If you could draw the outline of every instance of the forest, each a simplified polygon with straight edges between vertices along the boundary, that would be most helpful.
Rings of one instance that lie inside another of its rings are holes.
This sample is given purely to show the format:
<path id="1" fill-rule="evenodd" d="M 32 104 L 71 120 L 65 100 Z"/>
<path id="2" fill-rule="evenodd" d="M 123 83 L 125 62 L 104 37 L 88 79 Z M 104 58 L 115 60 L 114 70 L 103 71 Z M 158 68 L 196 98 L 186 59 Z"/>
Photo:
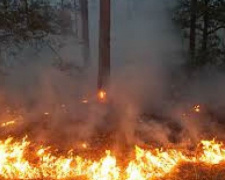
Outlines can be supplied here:
<path id="1" fill-rule="evenodd" d="M 63 179 L 88 180 L 225 180 L 225 137 L 224 133 L 225 123 L 225 13 L 225 0 L 0 0 L 0 179 L 31 179 L 58 180 Z"/>

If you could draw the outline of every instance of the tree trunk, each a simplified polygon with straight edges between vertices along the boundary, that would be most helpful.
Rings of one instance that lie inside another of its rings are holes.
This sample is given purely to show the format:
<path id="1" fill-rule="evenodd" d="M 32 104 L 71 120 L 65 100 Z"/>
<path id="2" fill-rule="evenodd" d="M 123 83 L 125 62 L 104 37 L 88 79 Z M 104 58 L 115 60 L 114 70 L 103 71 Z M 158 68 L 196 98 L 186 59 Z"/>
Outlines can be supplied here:
<path id="1" fill-rule="evenodd" d="M 6 12 L 8 8 L 8 4 L 7 0 L 3 0 L 4 11 L 5 10 Z"/>
<path id="2" fill-rule="evenodd" d="M 100 0 L 100 25 L 99 44 L 99 65 L 98 84 L 98 88 L 101 89 L 105 89 L 107 86 L 109 82 L 110 70 L 110 0 Z"/>
<path id="3" fill-rule="evenodd" d="M 24 11 L 26 16 L 27 26 L 28 28 L 29 26 L 29 12 L 28 1 L 26 0 L 24 0 Z"/>
<path id="4" fill-rule="evenodd" d="M 61 8 L 64 9 L 64 0 L 61 0 Z"/>
<path id="5" fill-rule="evenodd" d="M 73 1 L 74 5 L 74 29 L 75 27 L 74 31 L 75 37 L 78 38 L 78 13 L 77 15 L 78 11 L 77 4 L 76 0 Z"/>
<path id="6" fill-rule="evenodd" d="M 3 85 L 4 79 L 3 64 L 2 52 L 1 45 L 0 47 L 0 87 L 4 86 Z"/>
<path id="7" fill-rule="evenodd" d="M 206 53 L 208 46 L 207 48 L 208 42 L 208 36 L 209 20 L 209 14 L 208 10 L 209 0 L 204 0 L 205 6 L 204 12 L 203 23 L 204 23 L 203 32 L 202 47 L 203 53 Z"/>
<path id="8" fill-rule="evenodd" d="M 22 0 L 21 3 L 20 9 L 22 13 L 27 14 L 28 14 L 28 9 L 29 11 L 28 6 L 28 1 L 26 0 Z"/>
<path id="9" fill-rule="evenodd" d="M 84 62 L 84 66 L 86 69 L 89 65 L 89 60 L 90 62 L 89 55 L 90 54 L 89 47 L 89 21 L 88 14 L 89 16 L 88 11 L 88 0 L 80 0 L 81 13 L 82 25 L 82 32 L 83 48 L 83 54 Z"/>
<path id="10" fill-rule="evenodd" d="M 25 8 L 24 6 L 26 14 L 28 14 L 28 1 L 26 0 L 24 0 L 24 4 Z"/>
<path id="11" fill-rule="evenodd" d="M 190 37 L 189 48 L 192 60 L 193 59 L 195 58 L 195 54 L 196 40 L 196 15 L 197 11 L 196 13 L 197 9 L 197 0 L 191 0 L 191 15 L 190 30 Z"/>

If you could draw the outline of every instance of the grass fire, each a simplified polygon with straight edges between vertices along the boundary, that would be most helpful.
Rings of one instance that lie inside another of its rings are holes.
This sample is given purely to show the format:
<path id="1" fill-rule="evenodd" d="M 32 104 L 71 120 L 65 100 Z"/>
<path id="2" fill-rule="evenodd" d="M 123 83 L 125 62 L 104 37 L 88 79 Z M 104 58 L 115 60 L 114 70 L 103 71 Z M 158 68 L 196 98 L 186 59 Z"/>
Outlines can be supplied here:
<path id="1" fill-rule="evenodd" d="M 6 179 L 75 179 L 102 180 L 138 180 L 165 179 L 173 174 L 176 174 L 182 168 L 182 164 L 188 164 L 194 168 L 199 168 L 204 165 L 205 167 L 212 168 L 218 166 L 222 167 L 225 159 L 225 146 L 220 142 L 214 140 L 210 141 L 202 140 L 191 153 L 186 150 L 154 148 L 148 149 L 135 146 L 132 151 L 125 155 L 125 161 L 118 160 L 114 153 L 109 150 L 106 150 L 104 155 L 99 159 L 95 159 L 90 157 L 84 157 L 74 154 L 73 149 L 64 154 L 59 152 L 51 147 L 45 147 L 40 144 L 36 144 L 30 141 L 26 135 L 24 138 L 19 140 L 11 137 L 0 141 L 0 177 Z"/>
<path id="2" fill-rule="evenodd" d="M 0 180 L 225 180 L 225 94 L 225 0 L 69 0 L 1 0 L 0 5 Z"/>

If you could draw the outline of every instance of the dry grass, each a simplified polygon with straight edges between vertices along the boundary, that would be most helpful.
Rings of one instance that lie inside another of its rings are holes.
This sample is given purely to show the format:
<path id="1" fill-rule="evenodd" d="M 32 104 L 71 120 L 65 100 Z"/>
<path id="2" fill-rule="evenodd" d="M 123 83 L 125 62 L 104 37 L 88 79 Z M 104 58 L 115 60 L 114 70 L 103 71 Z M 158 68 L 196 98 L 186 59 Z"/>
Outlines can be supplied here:
<path id="1" fill-rule="evenodd" d="M 175 168 L 173 172 L 167 175 L 166 177 L 162 178 L 159 179 L 159 178 L 153 180 L 225 180 L 225 164 L 213 165 L 212 166 L 204 164 L 199 164 L 187 163 L 183 163 L 185 164 L 180 164 L 179 166 Z M 90 180 L 83 176 L 79 177 L 78 177 L 71 179 L 65 179 L 68 180 Z M 0 180 L 4 180 L 2 179 L 0 178 Z M 51 179 L 47 179 L 45 180 L 49 180 Z"/>
<path id="2" fill-rule="evenodd" d="M 198 164 L 189 163 L 185 163 L 180 165 L 171 173 L 164 178 L 161 179 L 163 180 L 225 180 L 225 164 L 214 165 Z"/>

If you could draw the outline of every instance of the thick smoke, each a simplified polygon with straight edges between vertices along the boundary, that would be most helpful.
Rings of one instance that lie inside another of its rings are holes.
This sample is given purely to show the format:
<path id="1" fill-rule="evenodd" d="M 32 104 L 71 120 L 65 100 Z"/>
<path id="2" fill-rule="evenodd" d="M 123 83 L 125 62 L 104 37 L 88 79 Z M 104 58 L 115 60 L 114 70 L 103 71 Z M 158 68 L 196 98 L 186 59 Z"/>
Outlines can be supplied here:
<path id="1" fill-rule="evenodd" d="M 110 99 L 109 104 L 105 105 L 96 103 L 96 92 L 98 56 L 98 1 L 89 0 L 89 4 L 91 60 L 91 67 L 84 73 L 79 72 L 75 67 L 63 71 L 53 65 L 56 60 L 55 54 L 46 46 L 36 55 L 32 48 L 27 48 L 20 57 L 20 61 L 16 59 L 12 59 L 14 65 L 8 75 L 4 77 L 1 102 L 9 107 L 22 117 L 17 125 L 8 130 L 16 133 L 22 136 L 26 133 L 37 140 L 52 143 L 74 146 L 83 141 L 95 143 L 102 140 L 106 144 L 112 141 L 116 144 L 124 144 L 129 145 L 156 142 L 162 144 L 172 142 L 185 142 L 190 139 L 195 142 L 200 138 L 217 136 L 221 135 L 218 125 L 219 121 L 214 114 L 208 112 L 207 108 L 213 109 L 213 112 L 223 117 L 224 95 L 224 89 L 223 85 L 224 77 L 215 71 L 210 70 L 211 75 L 205 76 L 210 71 L 200 72 L 191 80 L 187 79 L 185 73 L 177 70 L 182 68 L 185 58 L 184 45 L 171 20 L 171 5 L 163 0 L 156 1 L 152 0 L 120 0 L 112 1 L 112 33 L 111 37 L 112 53 L 112 68 L 111 81 L 108 94 Z M 61 37 L 66 45 L 58 51 L 64 62 L 77 65 L 82 65 L 81 45 L 77 45 L 77 41 L 65 36 Z M 201 113 L 197 114 L 192 110 L 194 104 L 203 104 Z M 8 118 L 2 114 L 2 121 Z M 81 101 L 88 100 L 87 104 Z M 208 132 L 207 137 L 203 132 Z M 179 76 L 175 78 L 172 74 Z"/>

